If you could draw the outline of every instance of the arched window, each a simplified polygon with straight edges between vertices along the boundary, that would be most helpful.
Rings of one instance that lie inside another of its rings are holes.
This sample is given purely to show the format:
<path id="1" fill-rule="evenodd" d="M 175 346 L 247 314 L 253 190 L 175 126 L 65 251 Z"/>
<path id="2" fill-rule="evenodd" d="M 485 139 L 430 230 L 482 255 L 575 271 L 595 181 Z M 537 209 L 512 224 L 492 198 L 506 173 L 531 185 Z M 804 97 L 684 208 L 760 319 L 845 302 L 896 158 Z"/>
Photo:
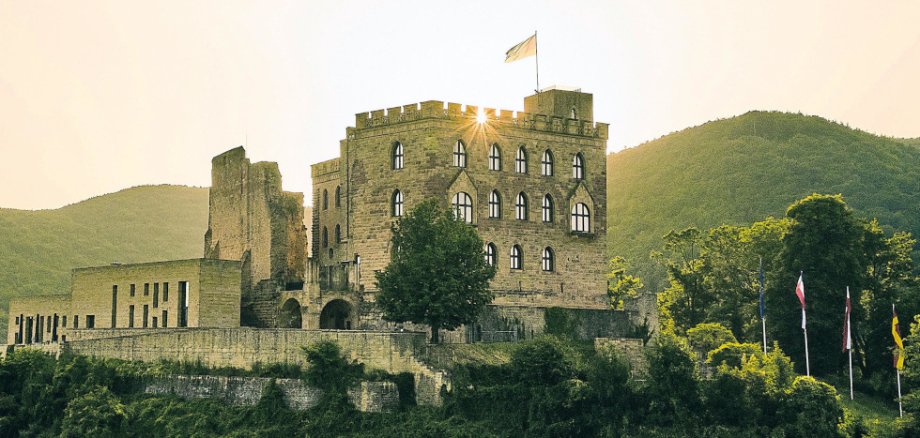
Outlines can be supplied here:
<path id="1" fill-rule="evenodd" d="M 577 111 L 575 107 L 573 106 L 571 109 L 570 118 L 573 119 L 577 120 Z"/>
<path id="2" fill-rule="evenodd" d="M 392 170 L 398 170 L 404 168 L 404 156 L 403 145 L 398 141 L 393 144 L 392 159 Z"/>
<path id="3" fill-rule="evenodd" d="M 590 209 L 583 203 L 578 203 L 572 207 L 571 222 L 571 230 L 575 232 L 582 232 L 586 233 L 590 232 Z"/>
<path id="4" fill-rule="evenodd" d="M 461 140 L 457 140 L 454 150 L 453 155 L 453 166 L 461 168 L 465 168 L 467 164 L 467 159 L 465 147 Z"/>
<path id="5" fill-rule="evenodd" d="M 341 229 L 339 224 L 336 224 L 335 228 L 334 229 L 334 233 L 335 243 L 341 243 L 342 240 L 341 235 Z"/>
<path id="6" fill-rule="evenodd" d="M 585 168 L 584 159 L 581 153 L 577 153 L 573 159 L 573 178 L 577 180 L 583 180 L 585 177 Z"/>
<path id="7" fill-rule="evenodd" d="M 517 152 L 515 160 L 515 171 L 518 173 L 527 174 L 527 153 L 523 146 L 520 146 Z"/>
<path id="8" fill-rule="evenodd" d="M 552 223 L 554 218 L 554 204 L 552 198 L 548 193 L 543 197 L 542 206 L 542 221 L 546 223 Z"/>
<path id="9" fill-rule="evenodd" d="M 335 207 L 340 209 L 341 205 L 341 187 L 337 186 L 335 190 Z"/>
<path id="10" fill-rule="evenodd" d="M 496 267 L 497 262 L 497 250 L 496 246 L 492 243 L 488 243 L 486 247 L 485 262 L 490 266 Z"/>
<path id="11" fill-rule="evenodd" d="M 546 272 L 553 272 L 555 267 L 554 260 L 554 252 L 551 247 L 547 247 L 543 249 L 542 260 L 542 270 Z"/>
<path id="12" fill-rule="evenodd" d="M 323 226 L 322 237 L 322 244 L 323 248 L 329 247 L 328 246 L 328 231 L 327 227 Z"/>
<path id="13" fill-rule="evenodd" d="M 489 218 L 501 218 L 501 196 L 497 190 L 493 190 L 489 196 Z"/>
<path id="14" fill-rule="evenodd" d="M 489 156 L 489 170 L 498 171 L 502 170 L 501 156 L 501 152 L 499 147 L 497 144 L 493 144 L 490 149 Z"/>
<path id="15" fill-rule="evenodd" d="M 517 197 L 515 206 L 516 208 L 516 219 L 521 220 L 528 220 L 528 200 L 526 194 L 520 192 Z"/>
<path id="16" fill-rule="evenodd" d="M 456 217 L 461 220 L 467 223 L 472 223 L 473 219 L 473 208 L 471 196 L 464 192 L 459 192 L 453 196 L 452 205 Z"/>
<path id="17" fill-rule="evenodd" d="M 546 176 L 554 176 L 554 160 L 552 152 L 548 149 L 543 152 L 541 160 L 541 175 Z"/>
<path id="18" fill-rule="evenodd" d="M 322 198 L 322 209 L 327 211 L 328 207 L 328 192 L 325 188 L 323 191 Z"/>
<path id="19" fill-rule="evenodd" d="M 403 195 L 400 190 L 396 189 L 393 193 L 391 203 L 391 215 L 394 217 L 402 217 L 403 213 L 404 202 Z"/>
<path id="20" fill-rule="evenodd" d="M 523 251 L 519 245 L 514 245 L 511 250 L 510 259 L 510 263 L 511 269 L 516 270 L 521 270 L 523 267 L 522 263 L 523 257 Z"/>

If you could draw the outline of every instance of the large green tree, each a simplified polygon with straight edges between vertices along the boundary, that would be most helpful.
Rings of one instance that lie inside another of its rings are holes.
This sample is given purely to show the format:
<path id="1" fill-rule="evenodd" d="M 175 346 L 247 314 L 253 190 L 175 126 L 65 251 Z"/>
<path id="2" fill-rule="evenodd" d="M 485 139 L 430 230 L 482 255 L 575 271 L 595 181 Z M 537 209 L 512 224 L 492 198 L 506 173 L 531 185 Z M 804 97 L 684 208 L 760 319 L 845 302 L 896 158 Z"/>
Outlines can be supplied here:
<path id="1" fill-rule="evenodd" d="M 485 261 L 482 241 L 472 227 L 455 218 L 451 211 L 440 206 L 436 200 L 430 199 L 421 203 L 395 223 L 392 229 L 392 258 L 390 264 L 376 275 L 378 287 L 377 303 L 383 311 L 385 320 L 396 322 L 410 322 L 430 325 L 433 343 L 439 342 L 439 329 L 453 329 L 463 324 L 472 322 L 494 296 L 488 286 L 496 270 Z"/>

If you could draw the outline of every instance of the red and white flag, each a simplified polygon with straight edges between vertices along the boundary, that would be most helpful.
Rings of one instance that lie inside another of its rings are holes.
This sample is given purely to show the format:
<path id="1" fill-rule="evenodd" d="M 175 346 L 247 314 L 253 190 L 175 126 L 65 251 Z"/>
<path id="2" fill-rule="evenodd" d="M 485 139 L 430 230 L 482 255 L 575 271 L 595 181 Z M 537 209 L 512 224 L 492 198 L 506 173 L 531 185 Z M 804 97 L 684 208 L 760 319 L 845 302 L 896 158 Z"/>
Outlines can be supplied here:
<path id="1" fill-rule="evenodd" d="M 796 287 L 795 292 L 799 299 L 801 303 L 802 313 L 802 329 L 804 330 L 806 327 L 806 317 L 805 310 L 806 306 L 805 301 L 805 289 L 802 275 L 800 273 L 800 277 L 797 283 Z"/>
<path id="2" fill-rule="evenodd" d="M 843 330 L 842 351 L 844 352 L 851 349 L 852 345 L 850 327 L 850 322 L 851 304 L 849 291 L 849 287 L 847 287 L 846 303 L 845 312 L 845 318 Z"/>

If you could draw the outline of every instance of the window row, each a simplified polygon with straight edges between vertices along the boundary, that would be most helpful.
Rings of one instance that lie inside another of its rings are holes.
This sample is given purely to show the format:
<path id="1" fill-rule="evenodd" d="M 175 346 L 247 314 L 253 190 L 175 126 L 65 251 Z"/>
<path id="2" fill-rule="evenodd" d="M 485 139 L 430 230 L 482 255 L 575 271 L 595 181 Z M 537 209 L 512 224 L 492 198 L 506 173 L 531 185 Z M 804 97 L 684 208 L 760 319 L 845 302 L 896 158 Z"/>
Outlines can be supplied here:
<path id="1" fill-rule="evenodd" d="M 571 232 L 591 233 L 591 219 L 589 207 L 583 203 L 576 203 L 571 209 Z M 457 192 L 452 199 L 452 206 L 455 216 L 467 223 L 473 223 L 473 205 L 471 196 L 465 192 Z M 515 220 L 528 221 L 529 204 L 528 197 L 523 191 L 517 195 L 515 202 Z M 551 195 L 547 194 L 543 196 L 541 207 L 542 221 L 546 223 L 552 223 L 554 219 L 555 204 Z M 501 218 L 502 206 L 502 200 L 501 195 L 496 189 L 489 194 L 489 218 Z M 393 211 L 396 208 L 394 203 Z"/>
<path id="2" fill-rule="evenodd" d="M 334 202 L 335 208 L 341 208 L 341 187 L 337 185 L 335 189 Z M 322 201 L 321 199 L 322 206 L 322 210 L 328 210 L 329 202 L 329 197 L 328 192 L 325 188 L 322 193 Z"/>
<path id="3" fill-rule="evenodd" d="M 524 270 L 524 254 L 520 245 L 516 244 L 512 246 L 509 256 L 509 265 L 511 270 Z M 555 251 L 550 247 L 545 247 L 542 252 L 541 261 L 541 270 L 545 272 L 555 272 Z M 491 266 L 498 267 L 498 250 L 496 245 L 490 242 L 486 245 L 485 252 L 485 261 Z"/>
<path id="4" fill-rule="evenodd" d="M 329 234 L 328 229 L 325 225 L 322 230 L 322 234 L 321 239 L 323 249 L 329 247 Z M 334 228 L 334 243 L 338 244 L 342 242 L 342 236 L 340 224 L 336 224 Z"/>
<path id="5" fill-rule="evenodd" d="M 555 176 L 555 160 L 551 149 L 546 149 L 542 155 L 540 163 L 540 172 L 542 176 Z M 452 166 L 462 168 L 467 167 L 467 153 L 465 145 L 460 139 L 454 144 Z M 489 151 L 488 160 L 488 169 L 494 171 L 502 171 L 502 154 L 498 144 L 492 144 Z M 392 170 L 404 169 L 404 146 L 399 142 L 394 142 L 391 157 Z M 520 146 L 515 156 L 515 173 L 528 174 L 528 154 L 524 146 Z M 572 178 L 579 180 L 585 179 L 585 159 L 581 153 L 576 153 L 572 161 Z M 325 194 L 324 190 L 324 207 L 325 205 Z"/>

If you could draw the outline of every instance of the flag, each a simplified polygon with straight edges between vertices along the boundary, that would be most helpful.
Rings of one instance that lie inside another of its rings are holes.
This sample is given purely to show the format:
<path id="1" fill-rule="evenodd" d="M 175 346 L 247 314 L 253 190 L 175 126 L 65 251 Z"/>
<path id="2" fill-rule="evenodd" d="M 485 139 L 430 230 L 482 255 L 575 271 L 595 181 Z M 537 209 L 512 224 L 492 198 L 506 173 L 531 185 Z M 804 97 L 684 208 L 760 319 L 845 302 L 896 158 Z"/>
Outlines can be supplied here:
<path id="1" fill-rule="evenodd" d="M 898 317 L 895 311 L 894 305 L 892 305 L 893 318 L 892 319 L 892 335 L 896 345 L 894 363 L 895 368 L 899 370 L 903 368 L 904 358 L 904 349 L 903 342 L 899 330 L 899 322 Z"/>
<path id="2" fill-rule="evenodd" d="M 536 33 L 529 37 L 506 52 L 506 58 L 505 63 L 513 62 L 524 58 L 536 55 L 537 44 L 536 37 Z"/>
<path id="3" fill-rule="evenodd" d="M 759 275 L 760 297 L 760 315 L 761 319 L 765 319 L 765 308 L 764 289 L 764 285 L 765 281 L 762 261 L 761 257 L 759 267 Z"/>
<path id="4" fill-rule="evenodd" d="M 850 327 L 850 322 L 851 304 L 849 291 L 849 287 L 847 287 L 847 291 L 845 307 L 845 317 L 843 331 L 842 351 L 844 352 L 851 349 L 852 345 Z"/>
<path id="5" fill-rule="evenodd" d="M 805 310 L 806 306 L 805 303 L 805 289 L 802 274 L 801 274 L 796 286 L 795 292 L 799 299 L 801 303 L 802 313 L 802 329 L 804 330 L 806 327 L 806 315 Z"/>

